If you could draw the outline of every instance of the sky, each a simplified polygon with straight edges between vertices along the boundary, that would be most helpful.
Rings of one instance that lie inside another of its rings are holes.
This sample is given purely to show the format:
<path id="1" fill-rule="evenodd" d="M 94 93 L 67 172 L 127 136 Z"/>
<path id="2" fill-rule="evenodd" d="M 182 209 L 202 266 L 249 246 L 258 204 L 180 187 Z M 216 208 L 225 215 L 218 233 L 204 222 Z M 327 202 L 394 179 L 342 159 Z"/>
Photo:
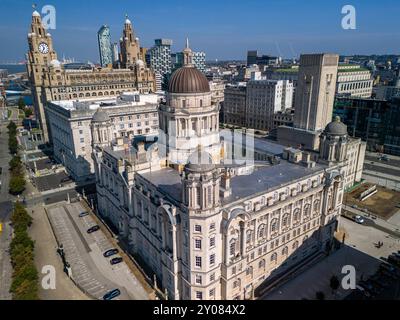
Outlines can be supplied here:
<path id="1" fill-rule="evenodd" d="M 192 50 L 207 52 L 207 60 L 245 59 L 247 50 L 257 50 L 264 54 L 277 55 L 287 58 L 298 57 L 301 53 L 322 52 L 331 52 L 345 55 L 358 54 L 400 54 L 400 0 L 394 0 L 251 0 L 88 0 L 36 0 L 39 13 L 44 5 L 53 5 L 56 10 L 56 30 L 50 30 L 59 59 L 63 57 L 73 57 L 77 60 L 97 62 L 99 57 L 96 33 L 103 24 L 110 25 L 112 41 L 116 41 L 120 38 L 126 13 L 132 22 L 136 34 L 140 39 L 141 46 L 152 47 L 155 38 L 167 38 L 173 40 L 173 51 L 181 51 L 188 36 Z M 31 19 L 33 1 L 23 0 L 0 0 L 0 63 L 23 60 L 27 49 L 27 35 Z M 352 4 L 356 11 L 356 30 L 343 30 L 341 23 L 343 17 L 342 6 Z"/>

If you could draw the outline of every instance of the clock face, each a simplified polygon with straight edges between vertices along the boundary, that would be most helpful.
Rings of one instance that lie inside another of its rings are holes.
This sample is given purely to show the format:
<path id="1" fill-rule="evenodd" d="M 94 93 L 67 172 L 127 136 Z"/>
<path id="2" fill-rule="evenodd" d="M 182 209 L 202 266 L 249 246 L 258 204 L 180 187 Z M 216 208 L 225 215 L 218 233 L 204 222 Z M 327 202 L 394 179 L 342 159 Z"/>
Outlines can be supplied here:
<path id="1" fill-rule="evenodd" d="M 39 49 L 39 53 L 40 52 L 43 54 L 47 54 L 49 52 L 49 48 L 47 44 L 43 42 L 41 44 L 40 42 L 38 49 Z"/>

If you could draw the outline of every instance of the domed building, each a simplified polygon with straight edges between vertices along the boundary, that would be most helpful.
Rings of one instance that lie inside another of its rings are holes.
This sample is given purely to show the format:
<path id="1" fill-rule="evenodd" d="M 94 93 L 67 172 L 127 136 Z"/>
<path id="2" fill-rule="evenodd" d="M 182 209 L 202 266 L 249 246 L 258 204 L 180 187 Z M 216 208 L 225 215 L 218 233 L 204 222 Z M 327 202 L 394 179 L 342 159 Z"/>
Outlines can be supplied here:
<path id="1" fill-rule="evenodd" d="M 181 170 L 186 163 L 189 156 L 200 146 L 211 155 L 214 163 L 219 163 L 221 150 L 219 131 L 219 106 L 211 104 L 211 93 L 208 80 L 199 70 L 195 68 L 192 62 L 192 50 L 187 46 L 183 51 L 184 61 L 184 65 L 173 73 L 169 79 L 166 103 L 161 105 L 159 110 L 160 118 L 160 137 L 159 142 L 165 153 L 167 166 L 177 166 Z"/>
<path id="2" fill-rule="evenodd" d="M 170 299 L 199 300 L 236 299 L 250 299 L 265 293 L 272 276 L 285 277 L 289 269 L 308 259 L 330 251 L 343 196 L 342 176 L 339 172 L 341 166 L 334 163 L 330 166 L 312 161 L 308 155 L 300 150 L 290 151 L 295 155 L 272 162 L 263 160 L 254 164 L 229 164 L 223 151 L 229 142 L 225 141 L 223 149 L 220 140 L 218 107 L 211 102 L 211 93 L 206 77 L 192 65 L 192 51 L 187 45 L 183 52 L 184 65 L 173 73 L 169 80 L 166 101 L 159 105 L 159 134 L 156 140 L 128 141 L 94 149 L 98 213 L 113 225 L 118 231 L 119 240 L 125 242 L 130 252 L 140 257 L 144 267 L 152 272 L 157 285 Z M 344 132 L 341 125 L 334 124 L 327 129 L 327 135 L 337 136 Z M 99 109 L 94 116 L 93 127 L 98 123 L 108 123 L 106 118 Z"/>

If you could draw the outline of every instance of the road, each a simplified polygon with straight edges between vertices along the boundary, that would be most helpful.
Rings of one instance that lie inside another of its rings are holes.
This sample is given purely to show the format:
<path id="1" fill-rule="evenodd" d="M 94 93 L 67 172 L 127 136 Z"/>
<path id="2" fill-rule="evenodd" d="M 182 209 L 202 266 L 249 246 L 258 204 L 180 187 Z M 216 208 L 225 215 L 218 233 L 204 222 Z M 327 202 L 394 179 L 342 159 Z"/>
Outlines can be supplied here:
<path id="1" fill-rule="evenodd" d="M 91 296 L 97 299 L 101 299 L 104 294 L 112 289 L 119 288 L 122 294 L 117 298 L 122 300 L 139 299 L 148 299 L 148 296 L 143 288 L 124 262 L 114 266 L 110 265 L 109 260 L 102 256 L 103 252 L 113 247 L 111 242 L 107 239 L 102 230 L 97 231 L 92 234 L 87 234 L 86 230 L 95 224 L 94 219 L 90 216 L 82 218 L 77 217 L 84 209 L 79 202 L 71 204 L 58 204 L 49 208 L 48 213 L 49 217 L 59 243 L 63 244 L 67 261 L 71 265 L 73 278 L 77 285 Z"/>
<path id="2" fill-rule="evenodd" d="M 377 219 L 372 219 L 364 212 L 355 208 L 345 205 L 343 205 L 343 209 L 358 215 L 363 216 L 365 221 L 363 225 L 367 226 L 380 230 L 396 238 L 400 238 L 400 227 L 396 225 L 392 224 L 389 223 L 378 217 L 375 218 Z"/>
<path id="3" fill-rule="evenodd" d="M 7 123 L 3 122 L 0 127 L 1 132 L 0 137 L 0 157 L 1 177 L 0 200 L 0 221 L 3 225 L 3 230 L 0 234 L 0 296 L 0 300 L 4 300 L 11 299 L 11 296 L 9 292 L 11 281 L 12 269 L 8 252 L 9 245 L 11 240 L 12 229 L 9 223 L 10 215 L 12 207 L 11 197 L 8 192 L 8 186 L 10 177 L 9 172 L 9 166 L 8 164 L 11 158 L 8 151 L 8 142 Z"/>

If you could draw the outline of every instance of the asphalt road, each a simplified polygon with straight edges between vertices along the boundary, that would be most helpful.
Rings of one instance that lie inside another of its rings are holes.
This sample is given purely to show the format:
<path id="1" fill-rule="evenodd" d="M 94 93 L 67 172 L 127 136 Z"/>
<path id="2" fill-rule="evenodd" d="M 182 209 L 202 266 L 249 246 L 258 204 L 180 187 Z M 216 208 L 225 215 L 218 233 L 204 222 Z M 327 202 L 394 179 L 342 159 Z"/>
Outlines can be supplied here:
<path id="1" fill-rule="evenodd" d="M 364 166 L 364 170 L 366 170 L 378 172 L 391 175 L 398 177 L 400 176 L 400 170 L 378 166 L 376 166 L 372 164 L 365 163 Z M 393 165 L 391 162 L 390 165 Z M 400 166 L 399 167 L 400 169 Z"/>

